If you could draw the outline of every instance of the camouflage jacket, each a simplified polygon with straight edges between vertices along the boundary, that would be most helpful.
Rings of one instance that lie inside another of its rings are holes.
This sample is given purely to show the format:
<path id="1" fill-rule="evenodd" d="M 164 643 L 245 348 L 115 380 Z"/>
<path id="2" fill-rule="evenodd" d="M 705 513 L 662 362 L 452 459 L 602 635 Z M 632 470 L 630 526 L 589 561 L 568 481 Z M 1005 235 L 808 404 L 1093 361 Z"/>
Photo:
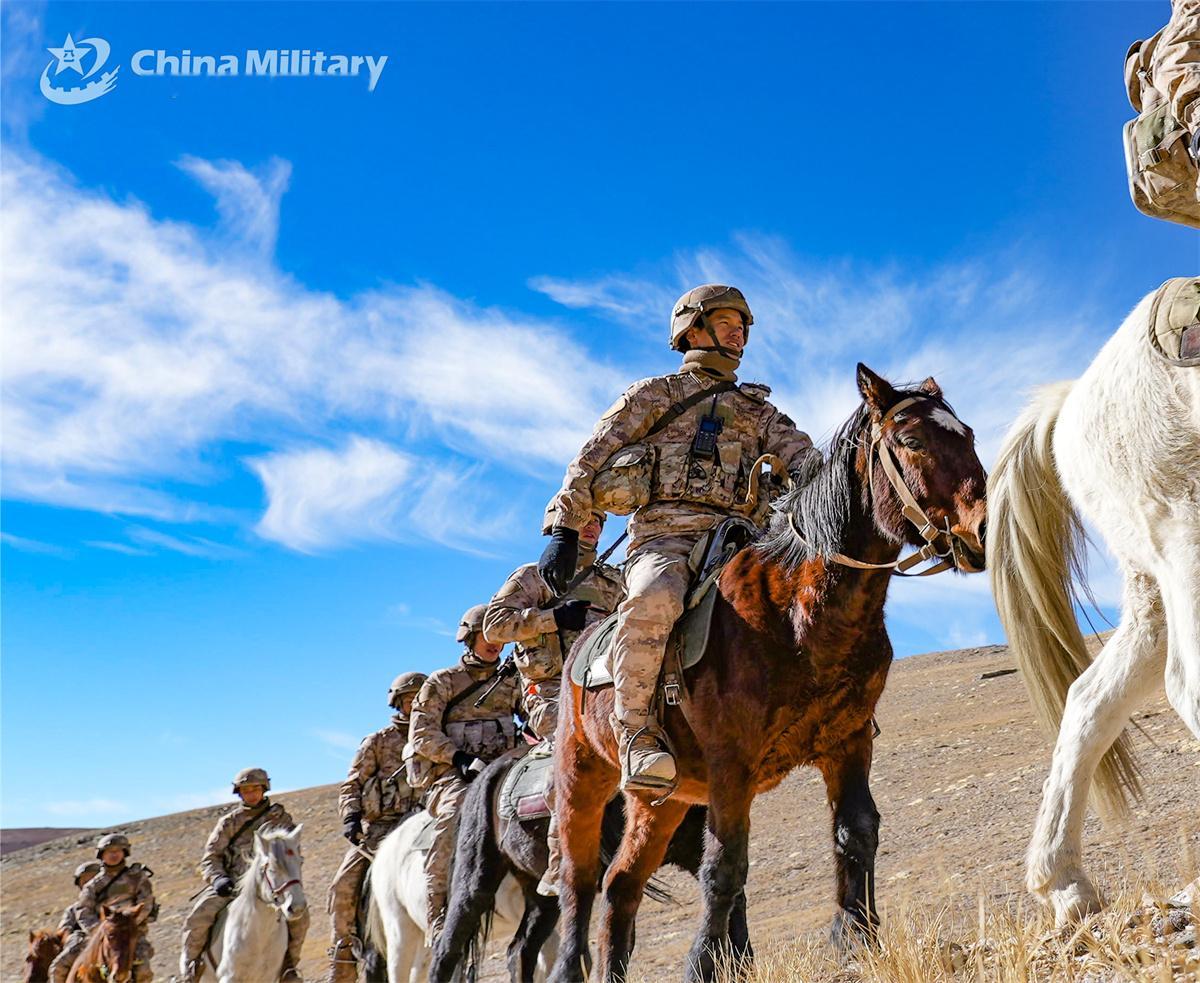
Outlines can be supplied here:
<path id="1" fill-rule="evenodd" d="M 1164 28 L 1148 40 L 1135 42 L 1126 57 L 1126 80 L 1132 106 L 1139 112 L 1147 112 L 1166 100 L 1171 106 L 1170 112 L 1191 134 L 1200 129 L 1200 0 L 1173 0 L 1170 20 Z"/>
<path id="2" fill-rule="evenodd" d="M 77 901 L 65 909 L 56 930 L 62 933 L 72 934 L 84 931 L 79 920 L 79 902 Z"/>
<path id="3" fill-rule="evenodd" d="M 139 863 L 123 864 L 119 868 L 105 867 L 82 888 L 79 899 L 74 906 L 79 926 L 86 932 L 90 932 L 100 921 L 99 909 L 102 905 L 128 907 L 144 904 L 147 917 L 153 917 L 154 897 L 151 881 L 153 871 Z"/>
<path id="4" fill-rule="evenodd" d="M 254 848 L 254 832 L 260 829 L 277 828 L 290 829 L 294 827 L 294 821 L 283 806 L 266 798 L 252 809 L 241 803 L 220 817 L 206 843 L 200 866 L 203 876 L 210 885 L 223 876 L 236 881 L 251 865 Z"/>
<path id="5" fill-rule="evenodd" d="M 523 710 L 519 679 L 514 675 L 503 679 L 479 708 L 473 705 L 491 683 L 486 683 L 447 712 L 446 707 L 456 696 L 478 681 L 490 679 L 497 665 L 474 666 L 460 660 L 459 664 L 433 672 L 423 685 L 412 707 L 409 742 L 413 754 L 434 765 L 434 779 L 449 771 L 455 751 L 462 750 L 488 762 L 516 744 L 516 727 L 512 717 Z"/>
<path id="6" fill-rule="evenodd" d="M 338 811 L 342 821 L 357 813 L 368 826 L 382 819 L 399 819 L 420 806 L 421 793 L 409 787 L 404 770 L 403 750 L 408 737 L 409 719 L 396 714 L 389 725 L 364 738 L 354 756 L 346 779 L 339 788 Z"/>
<path id="7" fill-rule="evenodd" d="M 557 525 L 579 530 L 588 520 L 593 504 L 591 486 L 598 470 L 620 448 L 643 441 L 654 450 L 649 502 L 634 512 L 629 523 L 630 551 L 658 535 L 695 536 L 713 527 L 747 496 L 751 467 L 762 454 L 775 454 L 792 470 L 812 449 L 811 439 L 767 400 L 769 387 L 741 382 L 736 389 L 715 396 L 715 413 L 723 422 L 713 460 L 695 459 L 691 448 L 702 416 L 714 413 L 714 402 L 705 398 L 648 439 L 644 437 L 672 405 L 701 390 L 714 388 L 718 381 L 700 372 L 683 371 L 669 375 L 646 379 L 633 384 L 600 419 L 588 441 L 568 467 L 562 488 L 547 509 L 546 531 Z"/>
<path id="8" fill-rule="evenodd" d="M 620 570 L 607 565 L 598 567 L 564 598 L 557 600 L 533 564 L 527 564 L 514 571 L 490 602 L 483 623 L 484 634 L 488 641 L 499 643 L 516 642 L 515 660 L 525 684 L 559 677 L 563 671 L 564 643 L 568 652 L 578 634 L 573 632 L 558 633 L 552 609 L 560 600 L 581 599 L 591 602 L 585 621 L 589 625 L 614 611 L 624 596 L 624 586 Z M 594 562 L 594 553 L 588 552 L 580 555 L 579 566 L 582 570 Z"/>

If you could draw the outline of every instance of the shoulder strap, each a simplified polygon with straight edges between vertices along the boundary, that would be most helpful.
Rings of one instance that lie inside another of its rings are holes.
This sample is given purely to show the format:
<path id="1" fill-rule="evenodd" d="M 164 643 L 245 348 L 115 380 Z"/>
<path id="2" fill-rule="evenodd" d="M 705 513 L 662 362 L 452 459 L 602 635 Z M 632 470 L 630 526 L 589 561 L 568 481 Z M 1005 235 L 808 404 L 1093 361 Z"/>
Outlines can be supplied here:
<path id="1" fill-rule="evenodd" d="M 453 709 L 466 700 L 482 687 L 492 680 L 493 676 L 489 676 L 480 680 L 476 680 L 469 686 L 448 701 L 443 712 L 442 719 L 444 725 L 446 718 Z"/>
<path id="2" fill-rule="evenodd" d="M 106 898 L 113 885 L 125 875 L 131 869 L 127 864 L 122 870 L 111 879 L 102 889 L 98 891 L 95 899 L 97 906 Z"/>
<path id="3" fill-rule="evenodd" d="M 642 439 L 648 438 L 663 430 L 685 412 L 711 396 L 714 396 L 737 389 L 737 384 L 730 382 L 722 382 L 715 386 L 701 390 L 682 400 L 671 405 L 665 412 L 644 435 Z"/>
<path id="4" fill-rule="evenodd" d="M 266 807 L 257 813 L 253 814 L 240 826 L 235 834 L 230 839 L 225 849 L 226 853 L 230 852 L 235 844 L 251 825 L 264 815 L 270 810 L 272 804 L 267 804 Z"/>

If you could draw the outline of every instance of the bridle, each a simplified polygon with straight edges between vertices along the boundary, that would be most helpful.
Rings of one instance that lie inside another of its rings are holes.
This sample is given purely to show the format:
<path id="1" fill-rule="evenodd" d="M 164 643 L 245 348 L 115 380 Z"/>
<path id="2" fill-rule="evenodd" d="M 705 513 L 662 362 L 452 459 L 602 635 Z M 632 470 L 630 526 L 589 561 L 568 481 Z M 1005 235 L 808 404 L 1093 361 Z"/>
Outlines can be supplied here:
<path id="1" fill-rule="evenodd" d="M 890 484 L 902 503 L 901 511 L 905 518 L 916 527 L 919 534 L 925 541 L 925 545 L 912 554 L 889 563 L 867 563 L 839 553 L 826 554 L 826 558 L 844 566 L 859 569 L 891 569 L 896 576 L 920 577 L 933 575 L 958 566 L 953 539 L 947 517 L 945 530 L 935 525 L 918 502 L 905 482 L 893 452 L 882 439 L 882 425 L 912 404 L 931 397 L 912 396 L 901 400 L 872 425 L 871 443 L 868 455 L 868 489 L 870 485 L 870 462 L 877 457 Z M 801 542 L 805 542 L 789 508 L 787 518 L 791 531 Z M 932 566 L 915 573 L 907 572 L 913 567 L 928 561 L 935 561 Z M 945 537 L 940 549 L 938 543 Z"/>
<path id="2" fill-rule="evenodd" d="M 270 891 L 274 901 L 279 902 L 284 891 L 294 885 L 300 885 L 302 881 L 298 878 L 293 878 L 286 881 L 277 887 L 272 883 L 268 874 L 264 872 L 263 880 Z"/>

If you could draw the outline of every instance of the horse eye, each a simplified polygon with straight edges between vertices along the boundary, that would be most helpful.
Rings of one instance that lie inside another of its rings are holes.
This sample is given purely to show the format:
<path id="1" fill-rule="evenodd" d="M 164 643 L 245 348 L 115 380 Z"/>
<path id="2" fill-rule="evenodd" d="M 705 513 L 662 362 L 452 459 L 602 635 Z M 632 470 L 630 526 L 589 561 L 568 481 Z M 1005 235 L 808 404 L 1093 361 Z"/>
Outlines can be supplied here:
<path id="1" fill-rule="evenodd" d="M 920 450 L 924 448 L 924 443 L 917 437 L 910 435 L 904 435 L 898 441 L 905 447 L 914 450 Z"/>

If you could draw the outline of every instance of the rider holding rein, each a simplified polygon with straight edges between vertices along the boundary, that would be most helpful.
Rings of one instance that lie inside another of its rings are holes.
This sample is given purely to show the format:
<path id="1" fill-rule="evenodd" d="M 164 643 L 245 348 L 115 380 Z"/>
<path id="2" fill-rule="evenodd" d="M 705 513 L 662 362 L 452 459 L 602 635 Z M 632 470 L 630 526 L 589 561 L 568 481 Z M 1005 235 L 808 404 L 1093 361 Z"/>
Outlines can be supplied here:
<path id="1" fill-rule="evenodd" d="M 293 819 L 281 804 L 271 802 L 266 794 L 270 788 L 270 778 L 262 768 L 247 768 L 238 773 L 233 782 L 233 791 L 241 800 L 241 804 L 220 817 L 206 843 L 200 869 L 207 882 L 185 921 L 182 938 L 183 964 L 188 970 L 180 983 L 197 983 L 203 971 L 203 957 L 216 917 L 233 899 L 237 881 L 253 863 L 254 833 L 272 828 L 290 830 L 296 827 Z M 300 952 L 309 924 L 309 915 L 306 909 L 298 918 L 288 921 L 288 942 L 280 979 L 281 983 L 298 983 L 301 979 L 297 967 Z"/>
<path id="2" fill-rule="evenodd" d="M 615 712 L 611 722 L 619 746 L 623 789 L 671 789 L 676 781 L 676 766 L 653 713 L 654 697 L 669 635 L 680 614 L 693 573 L 688 561 L 699 541 L 725 518 L 738 513 L 761 524 L 767 511 L 751 502 L 750 477 L 761 455 L 775 455 L 791 472 L 813 451 L 811 440 L 767 400 L 768 387 L 736 381 L 736 373 L 754 316 L 739 289 L 714 283 L 689 290 L 674 306 L 670 332 L 671 347 L 685 355 L 679 372 L 635 382 L 601 418 L 588 441 L 568 467 L 564 483 L 550 507 L 545 531 L 553 536 L 537 568 L 555 593 L 562 591 L 576 572 L 580 533 L 597 507 L 613 510 L 610 500 L 632 514 L 629 524 L 630 546 L 624 572 L 627 596 L 620 606 L 614 645 Z M 592 485 L 602 471 L 610 489 L 599 501 Z"/>

